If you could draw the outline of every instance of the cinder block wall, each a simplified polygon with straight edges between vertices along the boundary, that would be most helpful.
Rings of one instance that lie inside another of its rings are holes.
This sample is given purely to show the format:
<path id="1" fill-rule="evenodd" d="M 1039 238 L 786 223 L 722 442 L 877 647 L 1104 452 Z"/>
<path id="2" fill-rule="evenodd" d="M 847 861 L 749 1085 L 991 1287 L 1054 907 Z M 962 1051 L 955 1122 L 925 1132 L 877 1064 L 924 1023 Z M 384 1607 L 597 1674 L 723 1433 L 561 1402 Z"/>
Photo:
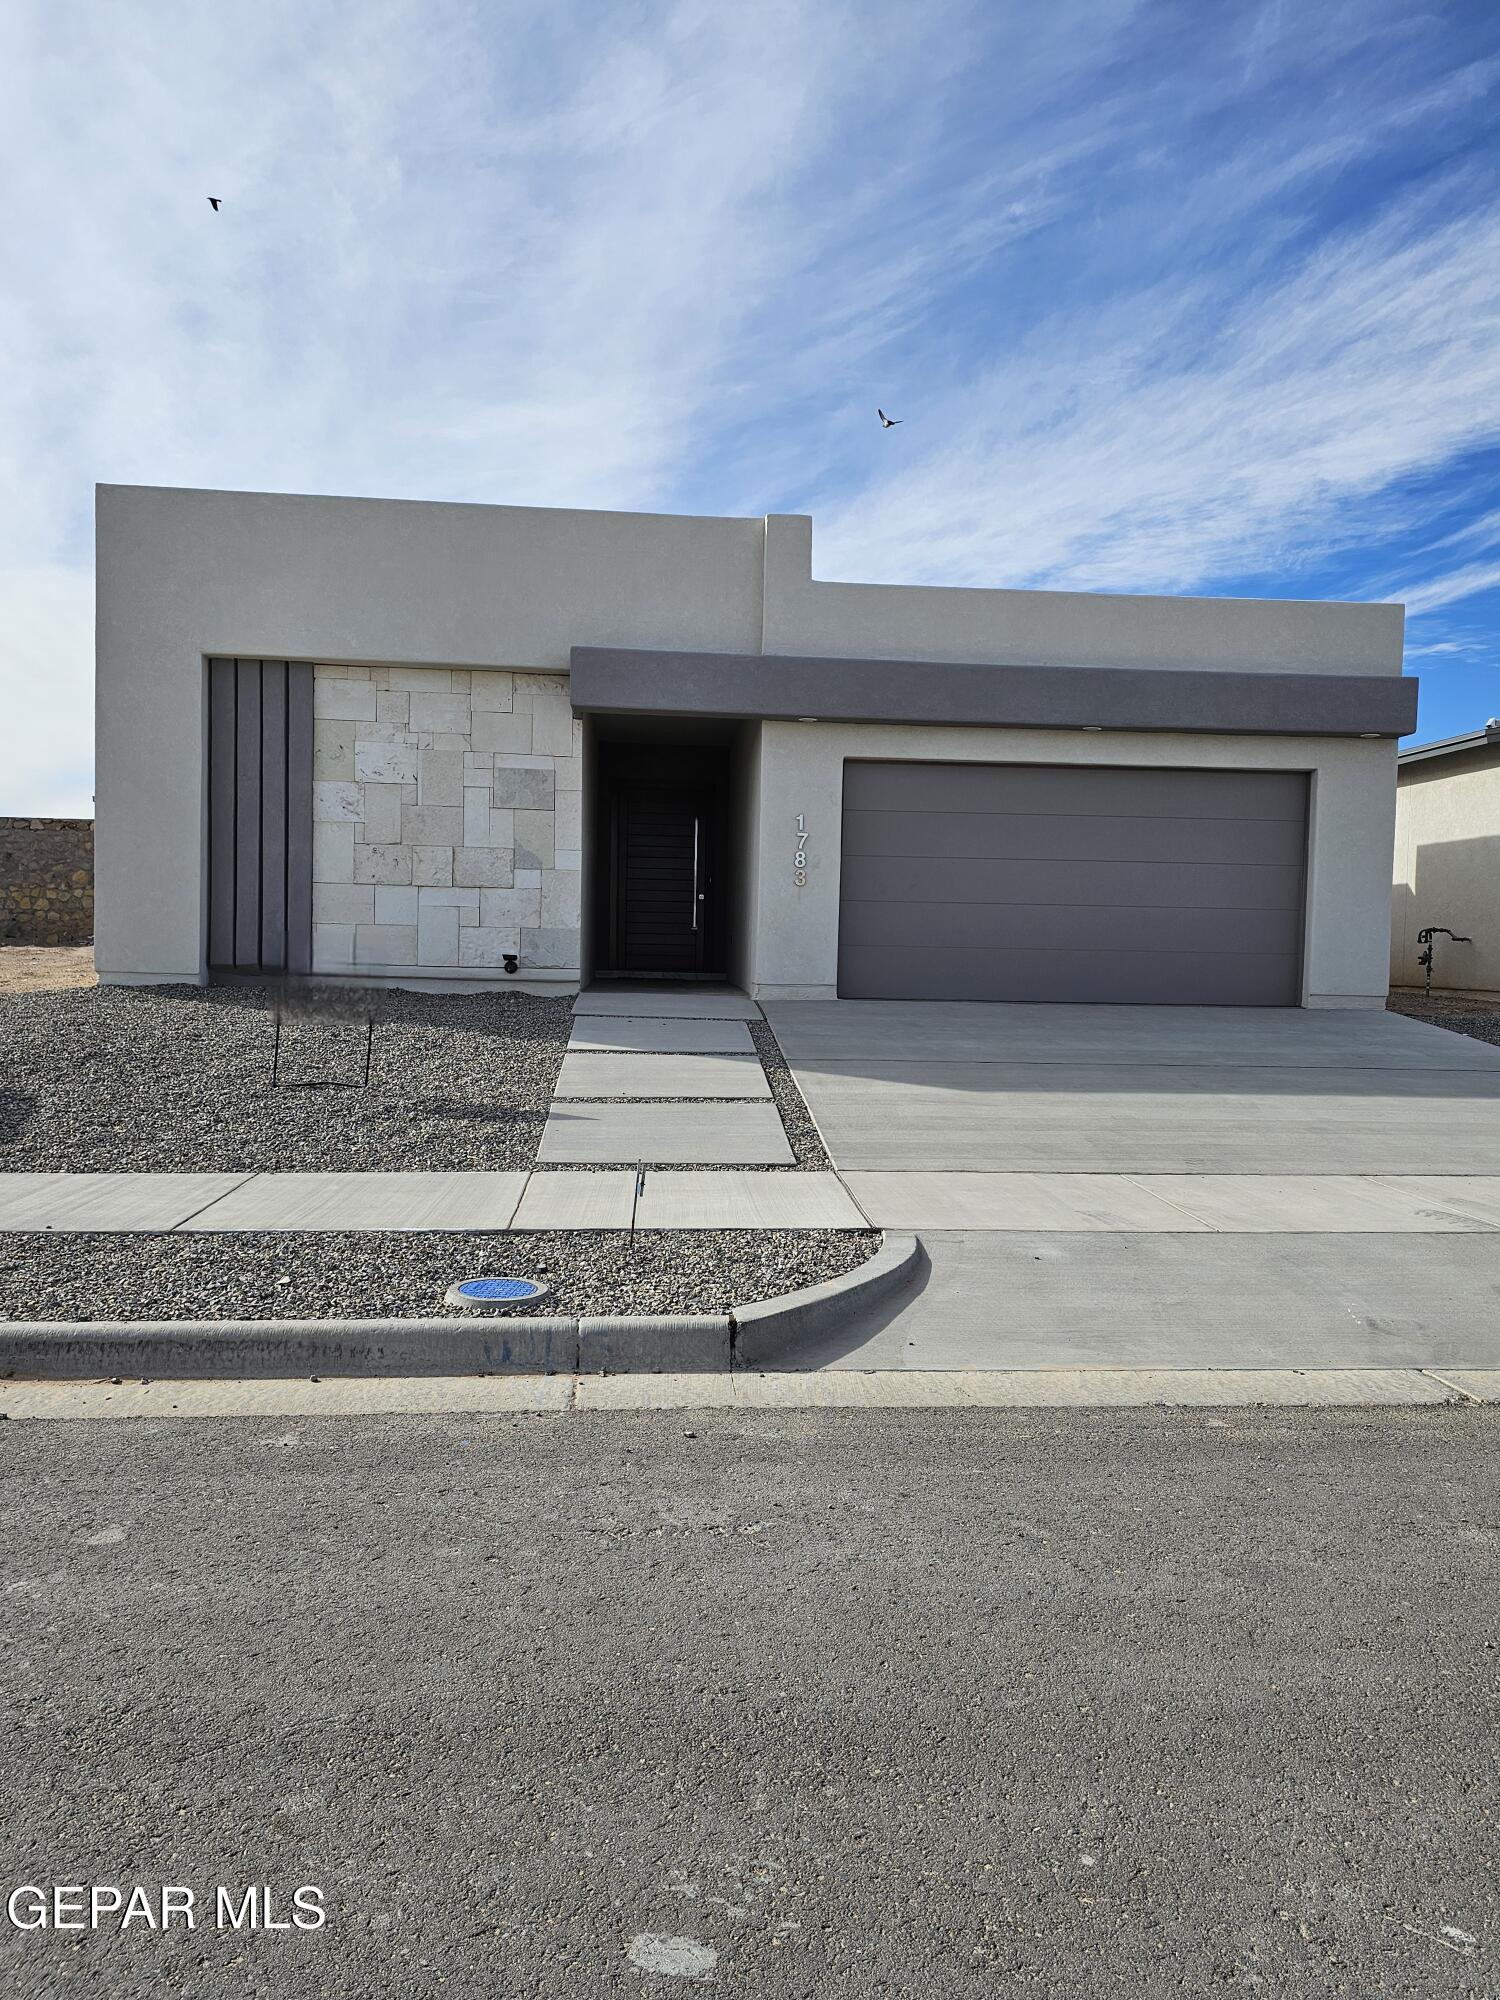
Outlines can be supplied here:
<path id="1" fill-rule="evenodd" d="M 94 823 L 88 819 L 0 817 L 0 941 L 7 944 L 74 945 L 90 942 L 94 929 L 93 863 Z"/>

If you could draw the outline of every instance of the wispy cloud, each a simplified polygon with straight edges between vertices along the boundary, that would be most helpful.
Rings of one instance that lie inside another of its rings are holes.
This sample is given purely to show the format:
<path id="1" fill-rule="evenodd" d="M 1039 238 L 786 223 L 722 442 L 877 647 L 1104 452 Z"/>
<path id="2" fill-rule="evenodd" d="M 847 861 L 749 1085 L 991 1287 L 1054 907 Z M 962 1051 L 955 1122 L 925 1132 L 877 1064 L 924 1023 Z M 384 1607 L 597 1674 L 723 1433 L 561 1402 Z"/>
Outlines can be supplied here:
<path id="1" fill-rule="evenodd" d="M 821 557 L 840 571 L 922 575 L 932 580 L 1174 590 L 1279 564 L 1352 538 L 1350 504 L 1386 495 L 1401 481 L 1500 437 L 1500 204 L 1455 186 L 1315 248 L 1287 275 L 1246 300 L 1158 295 L 1049 324 L 1028 347 L 925 413 L 906 461 L 823 509 Z"/>
<path id="2" fill-rule="evenodd" d="M 1317 555 L 1411 525 L 1406 482 L 1475 449 L 1500 412 L 1500 199 L 1463 148 L 1500 61 L 1442 0 L 1419 20 L 1395 0 L 1336 10 L 1226 5 L 1207 34 L 1169 0 L 1057 0 L 1046 9 L 957 0 L 768 0 L 750 9 L 697 0 L 598 10 L 578 0 L 324 0 L 146 0 L 125 9 L 20 0 L 0 13 L 0 166 L 8 196 L 7 283 L 0 297 L 0 530 L 7 567 L 0 700 L 24 725 L 0 738 L 0 809 L 86 810 L 92 484 L 96 479 L 721 512 L 812 506 L 822 573 L 1176 590 L 1263 571 L 1288 584 Z M 1485 569 L 1489 544 L 1458 536 L 1389 571 L 1431 594 Z M 876 400 L 908 418 L 889 438 L 874 429 Z"/>
<path id="3" fill-rule="evenodd" d="M 1500 560 L 1467 565 L 1424 584 L 1413 587 L 1403 593 L 1409 617 L 1416 617 L 1462 600 L 1500 587 Z"/>

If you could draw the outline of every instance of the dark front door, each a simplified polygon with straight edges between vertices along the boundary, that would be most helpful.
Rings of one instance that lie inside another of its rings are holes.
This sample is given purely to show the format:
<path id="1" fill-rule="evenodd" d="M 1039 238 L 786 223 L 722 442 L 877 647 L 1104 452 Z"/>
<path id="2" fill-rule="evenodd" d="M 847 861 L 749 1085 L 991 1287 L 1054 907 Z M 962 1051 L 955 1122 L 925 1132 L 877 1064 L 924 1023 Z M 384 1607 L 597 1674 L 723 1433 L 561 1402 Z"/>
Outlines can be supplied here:
<path id="1" fill-rule="evenodd" d="M 625 787 L 619 797 L 617 970 L 660 976 L 685 976 L 717 970 L 711 962 L 710 941 L 715 912 L 711 905 L 716 830 L 712 792 L 637 783 Z"/>

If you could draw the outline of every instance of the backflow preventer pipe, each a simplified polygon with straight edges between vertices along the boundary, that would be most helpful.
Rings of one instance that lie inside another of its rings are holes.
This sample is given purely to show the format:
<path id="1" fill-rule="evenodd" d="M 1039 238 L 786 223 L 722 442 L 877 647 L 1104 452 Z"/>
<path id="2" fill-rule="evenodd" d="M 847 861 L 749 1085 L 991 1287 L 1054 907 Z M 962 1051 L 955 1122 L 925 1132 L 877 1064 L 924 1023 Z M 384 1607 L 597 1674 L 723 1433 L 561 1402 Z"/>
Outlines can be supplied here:
<path id="1" fill-rule="evenodd" d="M 1443 927 L 1433 926 L 1420 930 L 1416 941 L 1425 948 L 1418 956 L 1418 964 L 1425 968 L 1425 996 L 1430 997 L 1432 981 L 1434 954 L 1434 938 L 1441 934 L 1456 943 L 1473 943 L 1472 939 L 1455 933 Z"/>

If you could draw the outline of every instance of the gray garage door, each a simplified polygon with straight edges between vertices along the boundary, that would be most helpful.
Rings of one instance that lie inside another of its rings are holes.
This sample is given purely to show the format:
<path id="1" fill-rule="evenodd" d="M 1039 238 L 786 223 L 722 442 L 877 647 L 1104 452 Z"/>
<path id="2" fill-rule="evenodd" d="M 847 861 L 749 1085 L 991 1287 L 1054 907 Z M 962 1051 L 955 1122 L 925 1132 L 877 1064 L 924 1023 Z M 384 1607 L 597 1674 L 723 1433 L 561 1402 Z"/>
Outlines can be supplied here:
<path id="1" fill-rule="evenodd" d="M 1044 766 L 851 762 L 845 766 L 838 992 L 845 997 L 1172 1004 L 1295 1005 L 1299 990 L 1308 783 L 1305 774 Z"/>

